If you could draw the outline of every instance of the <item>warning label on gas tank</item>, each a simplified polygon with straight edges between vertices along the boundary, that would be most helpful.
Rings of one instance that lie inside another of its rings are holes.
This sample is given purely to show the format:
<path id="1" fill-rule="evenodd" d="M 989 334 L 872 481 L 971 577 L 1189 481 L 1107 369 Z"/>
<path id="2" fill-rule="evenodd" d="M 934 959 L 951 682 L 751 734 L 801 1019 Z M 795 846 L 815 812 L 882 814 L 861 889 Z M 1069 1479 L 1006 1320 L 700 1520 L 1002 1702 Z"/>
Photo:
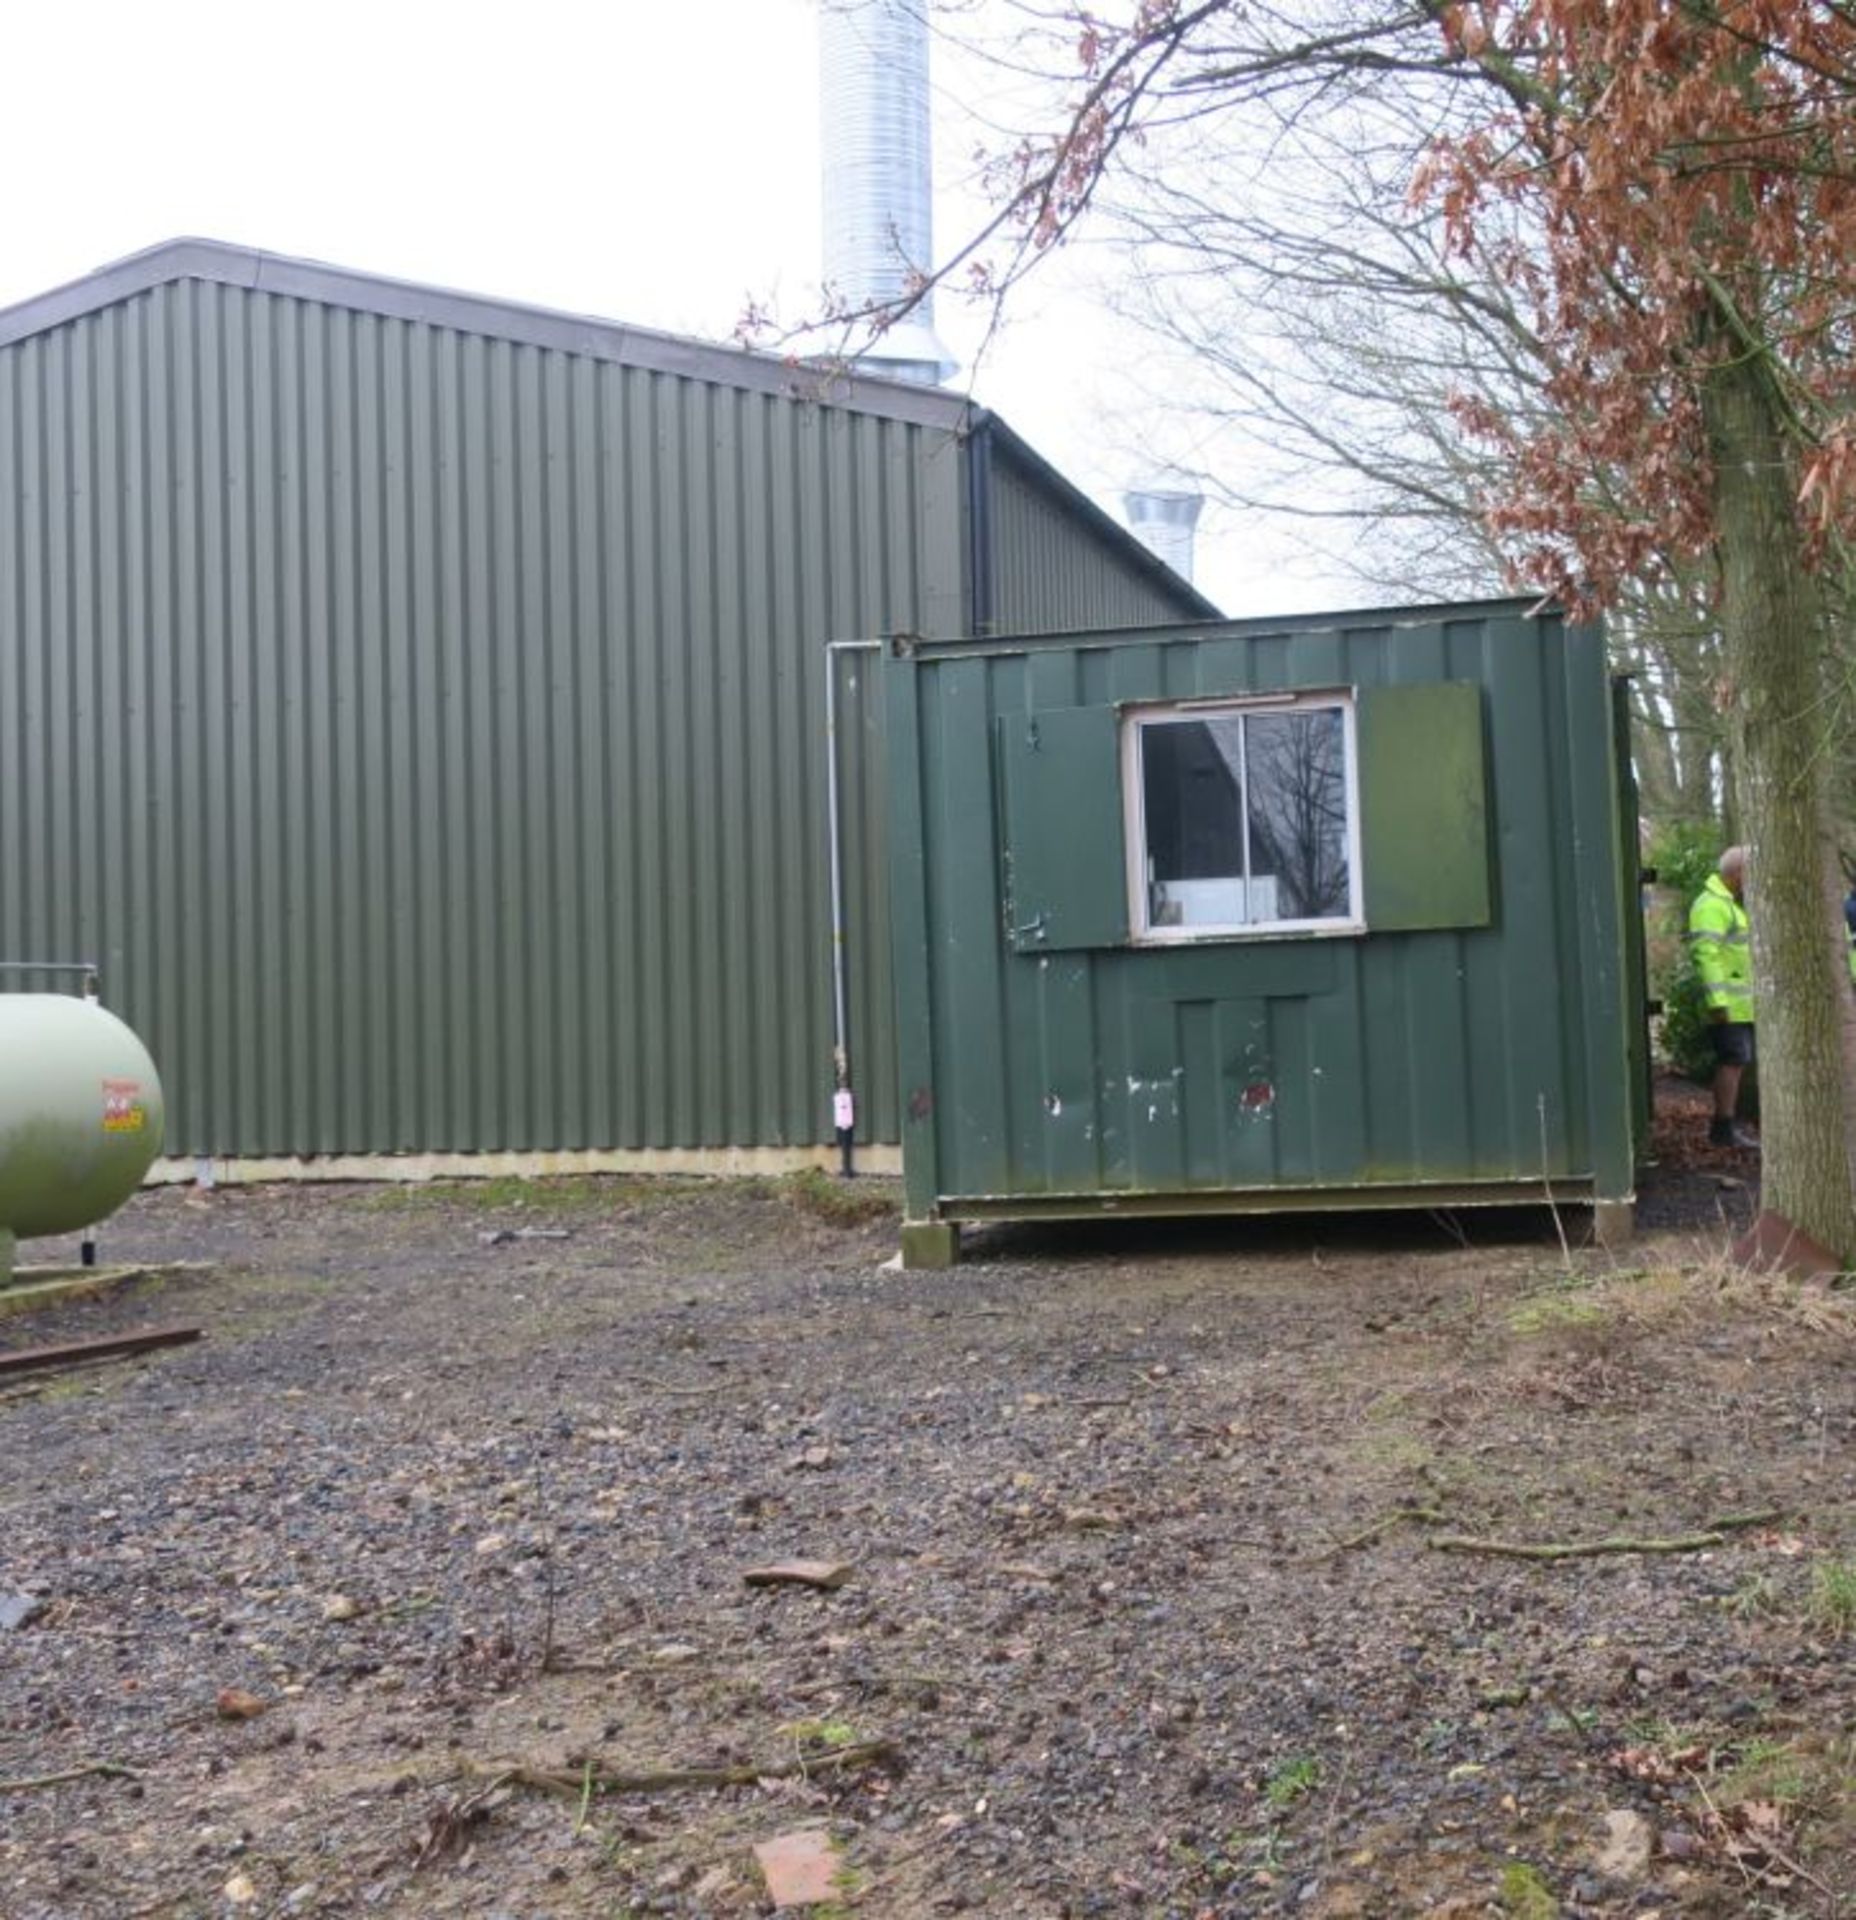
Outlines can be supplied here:
<path id="1" fill-rule="evenodd" d="M 146 1124 L 146 1111 L 141 1098 L 142 1090 L 139 1082 L 127 1080 L 104 1080 L 102 1084 L 103 1106 L 102 1129 L 110 1133 L 132 1133 L 144 1131 Z"/>

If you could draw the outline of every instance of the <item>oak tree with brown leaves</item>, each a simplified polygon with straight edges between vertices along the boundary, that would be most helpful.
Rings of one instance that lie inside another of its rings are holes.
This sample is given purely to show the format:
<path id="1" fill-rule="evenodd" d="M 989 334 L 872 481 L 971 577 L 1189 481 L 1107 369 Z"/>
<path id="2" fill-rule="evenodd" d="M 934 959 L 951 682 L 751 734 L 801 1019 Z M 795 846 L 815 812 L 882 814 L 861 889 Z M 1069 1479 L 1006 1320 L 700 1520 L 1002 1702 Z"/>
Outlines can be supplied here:
<path id="1" fill-rule="evenodd" d="M 1517 417 L 1460 395 L 1461 422 L 1503 458 L 1481 507 L 1517 578 L 1590 612 L 1678 573 L 1712 592 L 1721 636 L 1714 696 L 1730 740 L 1746 841 L 1761 1041 L 1765 1204 L 1856 1265 L 1856 1022 L 1844 962 L 1830 771 L 1848 733 L 1847 595 L 1856 512 L 1856 11 L 1841 0 L 1138 0 L 1119 8 L 1059 7 L 1054 18 L 1073 46 L 1078 91 L 1055 133 L 1016 149 L 997 230 L 1012 242 L 995 268 L 963 267 L 999 292 L 1083 219 L 1124 150 L 1182 121 L 1325 92 L 1365 73 L 1387 87 L 1459 78 L 1483 104 L 1412 158 L 1414 196 L 1440 209 L 1461 256 L 1481 262 L 1539 341 L 1545 407 Z"/>
<path id="2" fill-rule="evenodd" d="M 1435 151 L 1415 184 L 1440 199 L 1454 234 L 1481 241 L 1518 209 L 1545 245 L 1500 256 L 1547 349 L 1551 423 L 1524 434 L 1503 418 L 1471 414 L 1467 422 L 1510 456 L 1513 481 L 1487 508 L 1526 573 L 1579 607 L 1603 607 L 1670 553 L 1706 559 L 1717 584 L 1723 665 L 1715 696 L 1727 722 L 1751 862 L 1748 886 L 1762 1061 L 1763 1203 L 1850 1262 L 1856 1261 L 1855 1045 L 1839 903 L 1842 892 L 1829 772 L 1845 729 L 1849 666 L 1840 631 L 1856 493 L 1856 15 L 1812 0 L 1480 0 L 1437 8 L 1445 43 L 1491 80 L 1501 103 L 1476 131 Z"/>

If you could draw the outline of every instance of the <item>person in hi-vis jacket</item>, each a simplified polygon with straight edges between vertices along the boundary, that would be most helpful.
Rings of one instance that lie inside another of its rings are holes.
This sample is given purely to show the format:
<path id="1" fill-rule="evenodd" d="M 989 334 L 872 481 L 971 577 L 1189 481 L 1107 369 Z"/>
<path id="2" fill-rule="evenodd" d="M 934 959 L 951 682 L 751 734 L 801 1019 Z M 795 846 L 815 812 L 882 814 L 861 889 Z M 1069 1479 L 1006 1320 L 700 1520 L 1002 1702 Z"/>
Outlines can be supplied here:
<path id="1" fill-rule="evenodd" d="M 1689 934 L 1708 1008 L 1716 1065 L 1713 1084 L 1714 1111 L 1709 1136 L 1712 1145 L 1756 1150 L 1757 1141 L 1737 1126 L 1736 1111 L 1743 1072 L 1756 1058 L 1749 922 L 1743 900 L 1747 852 L 1735 845 L 1722 852 L 1717 869 L 1694 902 L 1689 915 Z"/>

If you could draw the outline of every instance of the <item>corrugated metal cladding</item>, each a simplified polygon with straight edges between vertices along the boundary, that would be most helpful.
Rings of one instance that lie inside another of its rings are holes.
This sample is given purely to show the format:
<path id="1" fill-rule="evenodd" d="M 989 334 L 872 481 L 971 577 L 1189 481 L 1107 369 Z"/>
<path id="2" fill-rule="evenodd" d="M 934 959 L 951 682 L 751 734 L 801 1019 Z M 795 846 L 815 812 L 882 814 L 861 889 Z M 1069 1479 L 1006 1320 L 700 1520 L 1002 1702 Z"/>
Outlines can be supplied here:
<path id="1" fill-rule="evenodd" d="M 887 660 L 899 995 L 928 1014 L 903 1028 L 904 1148 L 912 1215 L 961 1217 L 964 1203 L 1094 1203 L 1103 1197 L 1347 1195 L 1508 1186 L 1512 1198 L 1550 1178 L 1605 1199 L 1630 1195 L 1634 1117 L 1628 1057 L 1635 1015 L 1623 931 L 1629 876 L 1602 634 L 1504 603 L 1452 612 L 1199 629 L 1195 634 L 1079 636 L 988 648 L 924 647 Z M 1139 946 L 1126 937 L 1118 730 L 1128 704 L 1285 690 L 1357 690 L 1361 806 L 1392 817 L 1363 820 L 1364 932 Z M 1439 812 L 1425 783 L 1447 761 L 1455 811 Z"/>
<path id="2" fill-rule="evenodd" d="M 978 550 L 1016 562 L 975 501 L 969 442 L 1011 436 L 956 395 L 792 367 L 700 343 L 196 241 L 171 242 L 0 315 L 0 958 L 91 958 L 164 1069 L 171 1152 L 218 1155 L 806 1146 L 831 1139 L 832 1042 L 824 685 L 838 677 L 853 1041 L 864 1140 L 899 1137 L 887 916 L 882 720 L 870 658 L 826 643 L 905 632 L 950 639 L 969 629 Z M 1150 594 L 1155 563 L 1046 468 L 1037 481 L 1101 551 L 1084 620 L 1122 619 L 1114 561 Z M 1046 626 L 1077 605 L 1071 581 L 1042 613 L 1028 588 L 1011 605 Z"/>
<path id="3" fill-rule="evenodd" d="M 961 591 L 959 446 L 947 430 L 336 305 L 184 277 L 0 348 L 0 956 L 98 958 L 108 996 L 150 1040 L 170 1090 L 169 1151 L 225 1153 L 762 1145 L 828 1140 L 831 1042 L 822 714 L 828 638 L 957 628 Z M 896 1137 L 887 975 L 860 982 L 866 1134 Z M 851 939 L 858 954 L 884 955 L 880 861 L 863 846 Z M 878 810 L 857 752 L 868 718 L 850 703 L 850 798 Z"/>
<path id="4" fill-rule="evenodd" d="M 1104 516 L 1081 512 L 1051 481 L 1041 462 L 1025 456 L 1011 435 L 990 434 L 991 592 L 975 619 L 980 632 L 1002 635 L 1087 628 L 1141 627 L 1210 617 L 1216 610 L 1157 562 L 1145 568 L 1130 565 L 1125 534 Z"/>

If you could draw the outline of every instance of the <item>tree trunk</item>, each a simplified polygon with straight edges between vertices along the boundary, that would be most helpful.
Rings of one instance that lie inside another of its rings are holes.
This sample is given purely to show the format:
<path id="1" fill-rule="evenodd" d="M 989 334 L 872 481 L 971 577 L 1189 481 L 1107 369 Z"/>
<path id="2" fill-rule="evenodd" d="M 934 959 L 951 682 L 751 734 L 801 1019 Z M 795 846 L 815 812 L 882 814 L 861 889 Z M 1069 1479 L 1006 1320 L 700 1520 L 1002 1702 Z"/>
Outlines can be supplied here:
<path id="1" fill-rule="evenodd" d="M 1779 405 L 1767 366 L 1735 344 L 1703 381 L 1702 404 L 1712 451 L 1723 597 L 1725 705 L 1749 869 L 1747 882 L 1759 1046 L 1764 1205 L 1834 1251 L 1846 1265 L 1856 1262 L 1856 1113 L 1845 1065 L 1844 1031 L 1850 999 L 1827 776 L 1835 758 L 1827 689 L 1830 643 L 1828 612 L 1821 587 L 1808 566 Z"/>

